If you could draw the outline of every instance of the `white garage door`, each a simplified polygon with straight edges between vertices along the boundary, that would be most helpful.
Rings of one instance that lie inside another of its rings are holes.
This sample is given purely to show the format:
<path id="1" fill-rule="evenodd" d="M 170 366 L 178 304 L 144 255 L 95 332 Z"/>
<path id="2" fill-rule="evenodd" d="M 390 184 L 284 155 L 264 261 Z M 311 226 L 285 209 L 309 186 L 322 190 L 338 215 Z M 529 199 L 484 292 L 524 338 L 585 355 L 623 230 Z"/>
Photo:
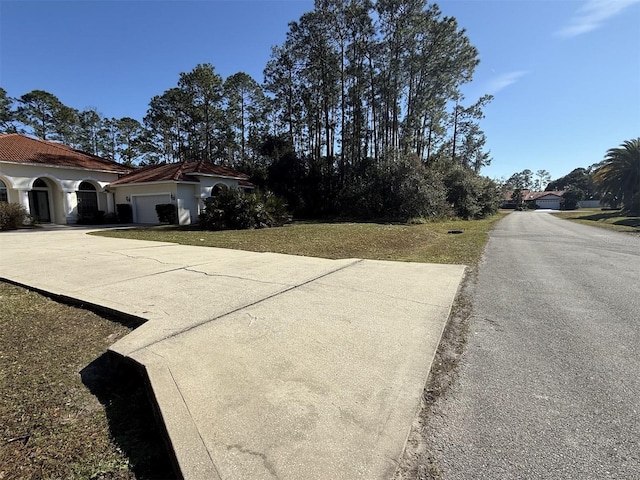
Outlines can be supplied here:
<path id="1" fill-rule="evenodd" d="M 546 209 L 550 209 L 559 210 L 560 208 L 560 200 L 558 199 L 538 199 L 535 203 L 541 208 Z"/>
<path id="2" fill-rule="evenodd" d="M 154 205 L 170 203 L 170 196 L 166 194 L 161 195 L 135 196 L 134 199 L 136 216 L 134 218 L 134 222 L 139 223 L 158 224 L 159 223 L 155 207 Z"/>

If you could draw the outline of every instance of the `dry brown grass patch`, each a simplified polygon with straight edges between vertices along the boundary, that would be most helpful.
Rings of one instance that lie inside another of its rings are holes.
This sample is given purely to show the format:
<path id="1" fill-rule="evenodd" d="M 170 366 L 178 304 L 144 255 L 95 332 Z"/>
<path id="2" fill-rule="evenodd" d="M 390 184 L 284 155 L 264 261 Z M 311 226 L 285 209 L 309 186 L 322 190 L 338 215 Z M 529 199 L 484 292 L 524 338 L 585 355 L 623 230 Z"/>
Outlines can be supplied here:
<path id="1" fill-rule="evenodd" d="M 84 478 L 101 479 L 166 478 L 168 464 L 142 382 L 110 367 L 103 354 L 109 345 L 129 332 L 129 328 L 82 309 L 61 304 L 28 290 L 0 282 L 0 471 L 0 479 Z"/>

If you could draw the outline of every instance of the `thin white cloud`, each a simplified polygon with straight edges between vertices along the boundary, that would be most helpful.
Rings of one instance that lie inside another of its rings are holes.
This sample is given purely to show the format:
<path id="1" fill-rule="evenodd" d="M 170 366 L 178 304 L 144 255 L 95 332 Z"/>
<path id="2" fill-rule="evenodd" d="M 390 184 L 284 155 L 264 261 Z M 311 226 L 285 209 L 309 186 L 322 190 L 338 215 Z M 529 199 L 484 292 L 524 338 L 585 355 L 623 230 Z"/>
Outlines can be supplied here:
<path id="1" fill-rule="evenodd" d="M 487 93 L 491 94 L 493 95 L 502 90 L 513 84 L 520 79 L 520 78 L 528 73 L 527 71 L 513 71 L 515 72 L 510 72 L 499 75 L 488 82 Z"/>
<path id="2" fill-rule="evenodd" d="M 640 0 L 588 0 L 578 11 L 571 20 L 569 25 L 557 32 L 558 35 L 564 37 L 574 37 L 589 32 L 598 28 L 607 20 L 619 14 L 632 5 L 640 2 Z"/>

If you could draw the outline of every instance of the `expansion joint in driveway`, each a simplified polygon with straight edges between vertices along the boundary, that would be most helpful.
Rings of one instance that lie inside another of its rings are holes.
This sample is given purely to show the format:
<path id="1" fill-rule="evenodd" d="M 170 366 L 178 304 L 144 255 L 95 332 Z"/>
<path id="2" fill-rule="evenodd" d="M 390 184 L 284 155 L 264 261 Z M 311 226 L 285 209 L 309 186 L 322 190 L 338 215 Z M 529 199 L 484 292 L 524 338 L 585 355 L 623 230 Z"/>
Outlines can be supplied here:
<path id="1" fill-rule="evenodd" d="M 218 478 L 221 478 L 219 471 L 218 471 L 213 457 L 211 451 L 207 447 L 206 443 L 201 431 L 196 423 L 193 419 L 193 415 L 190 410 L 188 403 L 181 390 L 173 373 L 169 367 L 166 368 L 170 376 L 172 381 L 186 411 L 187 412 L 192 424 L 192 427 L 197 433 L 199 441 L 206 452 L 208 456 L 211 463 L 211 466 Z M 213 480 L 218 480 L 216 479 L 210 479 Z"/>
<path id="2" fill-rule="evenodd" d="M 154 344 L 180 335 L 198 328 L 209 323 L 234 314 L 245 309 L 259 304 L 312 283 L 346 269 L 364 261 L 361 259 L 355 259 L 352 263 L 342 266 L 295 285 L 286 288 L 252 302 L 245 304 L 219 315 L 191 325 L 183 329 L 176 331 L 153 342 L 139 346 L 129 352 L 130 356 Z M 185 268 L 184 270 L 190 271 Z"/>

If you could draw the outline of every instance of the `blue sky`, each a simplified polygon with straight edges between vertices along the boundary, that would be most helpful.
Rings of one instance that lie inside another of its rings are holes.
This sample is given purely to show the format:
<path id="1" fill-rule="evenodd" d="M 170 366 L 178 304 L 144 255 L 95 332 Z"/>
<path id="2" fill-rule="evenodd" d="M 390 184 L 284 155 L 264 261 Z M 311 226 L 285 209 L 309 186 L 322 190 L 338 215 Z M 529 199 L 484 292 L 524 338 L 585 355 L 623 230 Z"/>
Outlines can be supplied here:
<path id="1" fill-rule="evenodd" d="M 444 15 L 455 16 L 479 51 L 481 61 L 473 82 L 464 89 L 469 104 L 486 92 L 495 95 L 482 122 L 494 162 L 481 173 L 497 179 L 525 169 L 547 169 L 555 179 L 580 166 L 586 167 L 602 159 L 607 149 L 640 135 L 640 0 L 583 0 L 579 1 L 525 0 L 445 0 L 437 2 Z M 270 55 L 271 46 L 283 43 L 290 22 L 313 8 L 313 1 L 306 0 L 86 1 L 60 1 L 0 0 L 0 85 L 14 98 L 35 89 L 50 91 L 68 106 L 80 109 L 94 106 L 107 117 L 131 116 L 141 121 L 152 97 L 176 85 L 179 73 L 193 69 L 199 63 L 212 63 L 223 78 L 242 70 L 262 82 L 262 71 Z"/>

